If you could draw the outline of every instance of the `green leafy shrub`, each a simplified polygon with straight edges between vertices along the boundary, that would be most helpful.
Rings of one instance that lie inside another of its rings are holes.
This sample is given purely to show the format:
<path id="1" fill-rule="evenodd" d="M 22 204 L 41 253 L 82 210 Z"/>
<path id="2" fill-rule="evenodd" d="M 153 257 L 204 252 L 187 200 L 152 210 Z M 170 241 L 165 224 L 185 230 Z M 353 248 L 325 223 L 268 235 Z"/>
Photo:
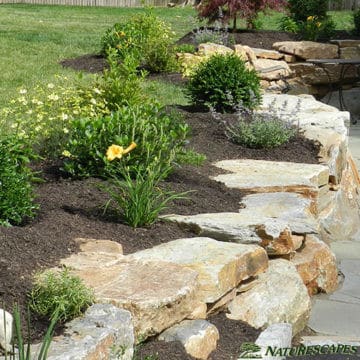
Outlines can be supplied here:
<path id="1" fill-rule="evenodd" d="M 134 141 L 139 147 L 123 160 L 132 170 L 136 169 L 145 168 L 156 158 L 158 162 L 164 165 L 168 163 L 172 152 L 179 153 L 183 152 L 189 129 L 187 125 L 173 114 L 168 115 L 155 103 L 145 103 L 132 106 L 123 106 L 111 115 L 105 117 L 76 119 L 72 121 L 68 140 L 63 153 L 65 157 L 64 169 L 74 177 L 81 177 L 94 176 L 107 177 L 112 170 L 112 165 L 106 158 L 105 153 L 110 143 L 125 147 Z"/>
<path id="2" fill-rule="evenodd" d="M 245 67 L 245 63 L 237 55 L 232 54 L 228 55 L 215 55 L 209 58 L 206 62 L 200 63 L 193 73 L 190 77 L 187 87 L 188 95 L 195 104 L 207 105 L 214 108 L 218 111 L 232 111 L 236 105 L 240 102 L 245 106 L 249 108 L 253 108 L 259 104 L 261 99 L 260 92 L 260 82 L 255 70 L 250 70 Z"/>
<path id="3" fill-rule="evenodd" d="M 315 16 L 319 19 L 325 18 L 327 13 L 328 7 L 328 0 L 287 0 L 290 16 L 298 23 L 305 22 L 309 16 Z"/>
<path id="4" fill-rule="evenodd" d="M 294 33 L 298 33 L 299 31 L 299 26 L 297 22 L 292 18 L 288 16 L 283 16 L 280 20 L 278 24 L 278 26 L 279 30 Z"/>
<path id="5" fill-rule="evenodd" d="M 141 65 L 153 72 L 171 71 L 176 65 L 176 60 L 171 38 L 173 34 L 170 27 L 163 21 L 157 17 L 149 10 L 142 14 L 133 16 L 130 20 L 125 23 L 117 23 L 107 30 L 101 41 L 102 47 L 102 53 L 106 54 L 111 49 L 115 49 L 120 60 L 124 60 L 127 56 L 131 56 Z"/>
<path id="6" fill-rule="evenodd" d="M 35 216 L 35 211 L 38 207 L 34 202 L 35 197 L 32 182 L 34 175 L 27 165 L 35 157 L 30 147 L 25 142 L 14 135 L 0 137 L 0 225 L 7 226 L 21 224 L 25 217 L 31 218 Z"/>
<path id="7" fill-rule="evenodd" d="M 273 148 L 281 145 L 289 141 L 295 134 L 296 130 L 286 122 L 276 115 L 274 111 L 257 113 L 242 107 L 238 122 L 226 126 L 226 134 L 230 140 L 237 144 L 250 148 Z"/>
<path id="8" fill-rule="evenodd" d="M 192 44 L 179 44 L 174 47 L 175 52 L 178 53 L 195 53 L 196 51 L 196 47 Z"/>
<path id="9" fill-rule="evenodd" d="M 355 34 L 360 35 L 360 9 L 359 9 L 353 13 L 354 28 Z"/>
<path id="10" fill-rule="evenodd" d="M 76 84 L 72 83 L 66 78 L 57 78 L 55 82 L 44 85 L 37 85 L 32 90 L 20 89 L 18 97 L 10 101 L 9 106 L 0 111 L 3 131 L 14 134 L 19 138 L 31 144 L 35 150 L 37 152 L 48 157 L 54 157 L 58 156 L 67 137 L 69 122 L 74 118 L 87 116 L 92 117 L 108 114 L 109 110 L 102 91 L 99 87 L 80 82 Z"/>
<path id="11" fill-rule="evenodd" d="M 328 39 L 333 35 L 335 28 L 335 24 L 333 20 L 329 17 L 325 17 L 321 19 L 316 16 L 310 16 L 303 22 L 299 22 L 299 32 L 302 38 L 306 40 L 312 41 L 316 41 L 319 39 L 323 40 Z"/>
<path id="12" fill-rule="evenodd" d="M 56 313 L 60 321 L 66 321 L 81 315 L 94 301 L 94 295 L 92 290 L 87 288 L 79 277 L 70 274 L 69 269 L 65 269 L 60 272 L 56 272 L 49 270 L 37 274 L 31 291 L 29 296 L 30 300 L 30 309 L 36 313 L 52 319 Z"/>
<path id="13" fill-rule="evenodd" d="M 159 186 L 160 181 L 166 178 L 171 169 L 171 165 L 163 166 L 155 160 L 144 169 L 137 169 L 135 174 L 131 174 L 128 168 L 123 165 L 118 163 L 118 171 L 116 171 L 116 175 L 111 178 L 110 185 L 106 187 L 102 187 L 110 196 L 110 200 L 107 204 L 105 209 L 107 209 L 110 203 L 114 203 L 118 214 L 125 223 L 133 227 L 147 226 L 153 224 L 158 218 L 159 213 L 166 208 L 168 203 L 173 200 L 186 198 L 186 193 L 176 193 L 172 191 L 163 190 Z M 120 172 L 121 178 L 117 177 Z"/>

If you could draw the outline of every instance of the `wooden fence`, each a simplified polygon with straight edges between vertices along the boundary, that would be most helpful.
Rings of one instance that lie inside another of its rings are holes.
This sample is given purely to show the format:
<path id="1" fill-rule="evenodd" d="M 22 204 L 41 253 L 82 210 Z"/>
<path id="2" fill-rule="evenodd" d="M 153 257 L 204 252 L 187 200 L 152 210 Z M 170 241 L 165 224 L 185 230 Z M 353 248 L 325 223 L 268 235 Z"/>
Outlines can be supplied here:
<path id="1" fill-rule="evenodd" d="M 65 5 L 88 6 L 100 6 L 123 7 L 139 7 L 143 5 L 141 0 L 0 0 L 0 4 L 11 3 L 24 3 L 33 4 L 56 5 Z M 329 10 L 354 10 L 360 8 L 360 0 L 329 0 Z M 173 2 L 177 3 L 177 1 L 165 0 L 145 0 L 145 4 L 151 6 L 167 6 L 168 2 Z"/>

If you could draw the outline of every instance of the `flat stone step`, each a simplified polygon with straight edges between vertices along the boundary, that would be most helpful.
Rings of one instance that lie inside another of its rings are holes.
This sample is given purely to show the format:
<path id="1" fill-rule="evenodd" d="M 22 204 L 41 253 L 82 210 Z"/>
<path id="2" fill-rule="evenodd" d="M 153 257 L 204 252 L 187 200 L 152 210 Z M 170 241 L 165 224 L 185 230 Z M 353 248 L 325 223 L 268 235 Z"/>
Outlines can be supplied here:
<path id="1" fill-rule="evenodd" d="M 164 261 L 180 265 L 195 271 L 199 274 L 199 280 L 200 286 L 197 294 L 199 300 L 208 303 L 213 303 L 235 287 L 242 281 L 259 274 L 263 272 L 267 269 L 268 261 L 267 255 L 264 249 L 255 245 L 247 245 L 232 243 L 226 243 L 203 237 L 195 237 L 176 240 L 153 247 L 128 256 L 133 260 L 144 262 L 149 260 L 153 262 Z"/>
<path id="2" fill-rule="evenodd" d="M 231 172 L 228 174 L 222 174 L 211 178 L 223 183 L 229 188 L 234 188 L 255 193 L 263 192 L 291 192 L 316 195 L 320 188 L 328 184 L 329 176 L 329 170 L 327 166 L 314 164 L 302 164 L 286 162 L 279 162 L 259 160 L 226 160 L 217 162 L 213 165 L 223 170 Z"/>

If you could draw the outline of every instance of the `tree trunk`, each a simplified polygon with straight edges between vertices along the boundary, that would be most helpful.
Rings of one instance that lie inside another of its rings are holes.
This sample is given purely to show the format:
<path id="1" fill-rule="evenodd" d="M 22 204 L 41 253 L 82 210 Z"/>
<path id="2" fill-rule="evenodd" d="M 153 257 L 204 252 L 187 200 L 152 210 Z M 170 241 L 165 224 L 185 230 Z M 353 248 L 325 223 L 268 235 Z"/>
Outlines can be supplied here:
<path id="1" fill-rule="evenodd" d="M 233 27 L 232 32 L 236 32 L 237 24 L 237 16 L 236 11 L 233 17 Z"/>

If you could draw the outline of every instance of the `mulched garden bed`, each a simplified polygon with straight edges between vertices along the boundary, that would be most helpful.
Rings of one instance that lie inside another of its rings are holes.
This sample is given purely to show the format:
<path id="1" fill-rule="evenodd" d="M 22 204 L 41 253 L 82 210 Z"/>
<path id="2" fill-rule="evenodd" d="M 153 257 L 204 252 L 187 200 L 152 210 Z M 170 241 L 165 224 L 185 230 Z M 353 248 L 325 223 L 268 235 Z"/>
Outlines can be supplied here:
<path id="1" fill-rule="evenodd" d="M 45 181 L 37 186 L 37 202 L 41 205 L 36 218 L 23 225 L 9 228 L 0 227 L 1 248 L 0 267 L 0 302 L 10 312 L 13 303 L 18 301 L 25 315 L 26 295 L 31 287 L 31 275 L 37 270 L 58 265 L 59 260 L 77 251 L 74 239 L 80 237 L 112 240 L 122 244 L 125 254 L 131 253 L 179 238 L 196 236 L 186 230 L 180 229 L 177 225 L 161 221 L 147 228 L 134 229 L 121 223 L 120 219 L 104 214 L 102 208 L 108 197 L 96 187 L 102 180 L 92 178 L 80 181 L 75 181 L 65 178 L 59 170 L 59 164 L 44 163 L 37 166 L 42 171 Z M 185 121 L 192 127 L 192 136 L 189 146 L 198 152 L 205 154 L 208 158 L 203 165 L 198 167 L 188 166 L 178 167 L 162 185 L 168 189 L 178 191 L 196 190 L 190 195 L 190 200 L 179 200 L 170 205 L 166 213 L 189 214 L 237 211 L 244 193 L 235 190 L 231 190 L 207 177 L 221 172 L 210 164 L 217 160 L 242 158 L 311 163 L 318 163 L 318 145 L 300 136 L 278 148 L 270 150 L 247 149 L 229 142 L 224 133 L 224 122 L 233 121 L 235 114 L 219 114 L 217 120 L 202 109 L 190 107 L 178 107 L 177 110 L 183 114 Z M 245 324 L 227 319 L 223 313 L 209 318 L 220 330 L 221 337 L 218 348 L 211 356 L 212 360 L 235 359 L 238 354 L 241 342 L 254 340 L 259 332 Z M 150 341 L 140 346 L 139 355 L 158 353 L 158 359 L 190 359 L 179 345 Z M 70 66 L 80 70 L 99 72 L 104 68 L 104 61 L 100 56 L 87 55 L 80 58 L 62 61 L 63 65 Z M 262 44 L 254 44 L 260 40 L 259 35 L 247 35 L 247 45 L 266 47 L 267 42 L 286 40 L 280 32 L 263 32 Z M 40 339 L 49 323 L 36 317 L 32 320 L 31 336 L 34 341 Z M 182 81 L 178 75 L 163 77 L 166 81 Z"/>

